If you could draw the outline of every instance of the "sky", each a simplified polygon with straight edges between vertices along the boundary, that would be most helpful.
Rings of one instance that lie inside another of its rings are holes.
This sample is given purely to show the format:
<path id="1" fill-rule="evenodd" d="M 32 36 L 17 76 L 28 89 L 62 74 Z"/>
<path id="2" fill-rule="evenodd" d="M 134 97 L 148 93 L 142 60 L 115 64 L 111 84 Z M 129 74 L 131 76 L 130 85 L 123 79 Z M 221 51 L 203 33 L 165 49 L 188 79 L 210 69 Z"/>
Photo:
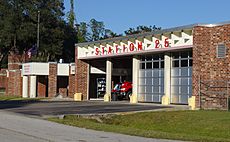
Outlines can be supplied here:
<path id="1" fill-rule="evenodd" d="M 74 0 L 76 18 L 78 23 L 81 22 L 86 22 L 88 23 L 90 19 L 94 18 L 98 21 L 103 21 L 105 25 L 105 28 L 109 29 L 119 34 L 123 32 L 131 27 L 133 28 L 139 25 L 143 25 L 147 26 L 154 25 L 163 29 L 181 26 L 198 23 L 205 24 L 213 24 L 223 22 L 230 21 L 230 0 Z M 70 0 L 64 0 L 66 9 L 64 10 L 69 11 L 70 4 Z"/>

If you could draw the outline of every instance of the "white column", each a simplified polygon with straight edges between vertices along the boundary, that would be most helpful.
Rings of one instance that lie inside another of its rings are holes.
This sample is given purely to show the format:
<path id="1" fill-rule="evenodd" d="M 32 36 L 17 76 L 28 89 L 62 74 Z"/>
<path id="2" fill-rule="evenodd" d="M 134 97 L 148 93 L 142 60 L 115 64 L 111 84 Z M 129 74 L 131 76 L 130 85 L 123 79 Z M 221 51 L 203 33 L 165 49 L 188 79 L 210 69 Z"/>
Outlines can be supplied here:
<path id="1" fill-rule="evenodd" d="M 23 80 L 22 91 L 22 97 L 24 98 L 28 98 L 28 76 L 23 76 Z"/>
<path id="2" fill-rule="evenodd" d="M 171 60 L 170 53 L 165 53 L 164 58 L 164 91 L 165 95 L 162 98 L 162 104 L 167 105 L 171 104 L 170 103 L 170 96 L 171 92 L 170 88 L 171 88 L 170 84 L 171 74 Z"/>
<path id="3" fill-rule="evenodd" d="M 104 101 L 108 102 L 109 101 L 111 100 L 111 94 L 112 80 L 112 62 L 109 60 L 107 60 L 106 63 L 106 93 L 104 97 Z"/>
<path id="4" fill-rule="evenodd" d="M 139 84 L 138 86 L 139 82 L 139 72 L 140 66 L 139 59 L 136 55 L 135 57 L 134 55 L 132 63 L 133 64 L 132 69 L 132 85 L 133 83 L 132 96 L 130 98 L 130 103 L 137 103 L 138 101 L 138 88 Z"/>
<path id="5" fill-rule="evenodd" d="M 37 85 L 36 80 L 36 76 L 30 76 L 30 98 L 36 98 L 36 89 Z"/>

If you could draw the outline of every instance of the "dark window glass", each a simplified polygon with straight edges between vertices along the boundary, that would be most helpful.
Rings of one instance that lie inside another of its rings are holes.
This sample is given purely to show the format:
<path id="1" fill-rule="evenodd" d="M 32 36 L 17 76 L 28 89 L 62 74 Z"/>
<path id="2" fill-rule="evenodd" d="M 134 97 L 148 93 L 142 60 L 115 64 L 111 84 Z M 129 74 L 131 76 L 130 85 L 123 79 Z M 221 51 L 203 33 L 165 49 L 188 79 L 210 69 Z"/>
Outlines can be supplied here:
<path id="1" fill-rule="evenodd" d="M 142 56 L 141 59 L 141 61 L 145 61 L 145 56 Z"/>
<path id="2" fill-rule="evenodd" d="M 159 57 L 159 59 L 164 60 L 164 55 L 160 54 Z"/>
<path id="3" fill-rule="evenodd" d="M 152 62 L 148 62 L 150 63 L 146 63 L 146 69 L 152 69 Z"/>
<path id="4" fill-rule="evenodd" d="M 146 61 L 152 61 L 152 56 L 146 56 Z"/>
<path id="5" fill-rule="evenodd" d="M 181 60 L 181 67 L 188 67 L 188 60 Z"/>
<path id="6" fill-rule="evenodd" d="M 172 62 L 172 67 L 179 67 L 179 60 L 176 60 Z"/>
<path id="7" fill-rule="evenodd" d="M 159 62 L 153 62 L 153 68 L 159 68 Z"/>
<path id="8" fill-rule="evenodd" d="M 193 54 L 192 56 L 192 51 L 189 51 L 189 57 L 192 58 Z"/>
<path id="9" fill-rule="evenodd" d="M 164 61 L 162 61 L 161 64 L 161 68 L 164 68 Z"/>
<path id="10" fill-rule="evenodd" d="M 172 54 L 172 58 L 175 59 L 179 59 L 179 53 L 177 52 L 173 53 Z"/>
<path id="11" fill-rule="evenodd" d="M 191 58 L 189 61 L 189 66 L 192 66 L 193 64 L 193 60 Z"/>
<path id="12" fill-rule="evenodd" d="M 188 58 L 188 52 L 181 52 L 181 58 Z"/>
<path id="13" fill-rule="evenodd" d="M 159 56 L 158 55 L 154 55 L 153 58 L 153 60 L 159 60 Z"/>
<path id="14" fill-rule="evenodd" d="M 145 63 L 141 63 L 141 69 L 145 69 Z"/>

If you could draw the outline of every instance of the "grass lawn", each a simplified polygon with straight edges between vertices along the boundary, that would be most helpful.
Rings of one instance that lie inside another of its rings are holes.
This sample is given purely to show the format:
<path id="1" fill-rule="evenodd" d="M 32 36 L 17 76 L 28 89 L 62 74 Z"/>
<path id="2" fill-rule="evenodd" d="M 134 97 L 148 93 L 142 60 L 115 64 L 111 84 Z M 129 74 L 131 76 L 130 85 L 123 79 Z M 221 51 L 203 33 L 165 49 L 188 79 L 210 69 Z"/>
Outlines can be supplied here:
<path id="1" fill-rule="evenodd" d="M 40 98 L 24 98 L 17 96 L 10 96 L 0 95 L 0 101 L 17 101 L 30 100 L 40 100 Z"/>
<path id="2" fill-rule="evenodd" d="M 77 116 L 71 115 L 67 116 L 63 119 L 53 118 L 49 118 L 48 120 L 64 124 L 96 130 L 113 132 L 126 134 L 147 137 L 155 138 L 174 139 L 178 140 L 199 141 L 208 141 L 206 142 L 215 141 L 230 141 L 230 113 L 225 111 L 173 111 L 169 112 L 150 112 L 138 113 L 123 115 L 118 115 L 105 117 L 91 118 L 85 118 Z"/>

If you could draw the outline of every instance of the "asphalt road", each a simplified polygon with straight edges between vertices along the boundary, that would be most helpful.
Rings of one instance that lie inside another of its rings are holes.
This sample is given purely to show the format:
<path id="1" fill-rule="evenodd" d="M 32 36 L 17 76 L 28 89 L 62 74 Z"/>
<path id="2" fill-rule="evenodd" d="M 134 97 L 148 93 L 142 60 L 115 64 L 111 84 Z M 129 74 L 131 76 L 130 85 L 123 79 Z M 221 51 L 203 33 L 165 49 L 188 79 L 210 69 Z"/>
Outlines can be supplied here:
<path id="1" fill-rule="evenodd" d="M 139 137 L 135 136 L 131 136 L 120 134 L 90 130 L 87 129 L 68 126 L 51 122 L 45 120 L 28 117 L 26 117 L 23 115 L 12 113 L 0 110 L 0 141 L 3 142 L 131 142 L 175 142 L 177 141 L 155 139 Z"/>
<path id="2" fill-rule="evenodd" d="M 93 114 L 114 113 L 127 112 L 140 111 L 144 111 L 160 109 L 165 108 L 170 108 L 170 106 L 155 105 L 133 104 L 128 104 L 130 103 L 124 101 L 120 102 L 114 102 L 92 101 L 83 102 L 65 101 L 8 101 L 6 102 L 0 102 L 0 109 L 5 110 L 16 113 L 19 113 L 27 115 L 32 115 L 41 117 L 48 116 L 60 115 L 73 114 Z"/>

